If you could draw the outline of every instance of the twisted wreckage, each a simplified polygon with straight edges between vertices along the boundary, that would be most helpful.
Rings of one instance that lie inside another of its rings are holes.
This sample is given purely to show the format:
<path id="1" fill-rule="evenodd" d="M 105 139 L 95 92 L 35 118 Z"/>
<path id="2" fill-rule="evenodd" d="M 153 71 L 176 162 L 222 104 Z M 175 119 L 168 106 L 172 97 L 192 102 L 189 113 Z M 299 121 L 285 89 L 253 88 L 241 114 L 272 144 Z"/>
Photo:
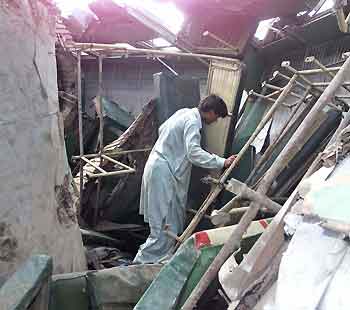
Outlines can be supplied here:
<path id="1" fill-rule="evenodd" d="M 186 16 L 180 32 L 176 35 L 149 10 L 135 4 L 120 4 L 111 0 L 96 0 L 89 4 L 90 13 L 77 12 L 65 19 L 51 1 L 6 1 L 0 1 L 0 37 L 3 55 L 0 68 L 1 126 L 1 170 L 5 181 L 0 188 L 1 207 L 0 240 L 0 309 L 210 309 L 349 309 L 349 302 L 344 291 L 349 274 L 349 250 L 350 216 L 347 193 L 350 180 L 350 70 L 349 7 L 347 1 L 228 1 L 172 1 Z M 177 242 L 172 258 L 164 264 L 131 265 L 132 258 L 150 230 L 137 213 L 143 168 L 157 136 L 158 126 L 182 107 L 195 107 L 207 93 L 219 94 L 227 104 L 231 117 L 203 128 L 203 148 L 221 156 L 238 155 L 226 171 L 215 171 L 210 175 L 198 168 L 193 168 L 187 208 L 187 227 L 179 237 L 163 227 L 168 236 Z M 165 40 L 166 46 L 155 45 L 158 38 Z M 266 36 L 258 39 L 264 24 Z"/>

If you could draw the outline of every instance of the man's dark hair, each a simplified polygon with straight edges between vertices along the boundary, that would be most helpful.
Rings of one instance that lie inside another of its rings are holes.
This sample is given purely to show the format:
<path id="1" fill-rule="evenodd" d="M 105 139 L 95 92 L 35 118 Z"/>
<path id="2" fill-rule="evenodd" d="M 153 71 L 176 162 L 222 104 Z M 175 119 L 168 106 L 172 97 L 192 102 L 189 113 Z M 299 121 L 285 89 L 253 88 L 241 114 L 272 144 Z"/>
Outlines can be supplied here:
<path id="1" fill-rule="evenodd" d="M 199 105 L 198 108 L 201 112 L 207 112 L 214 111 L 215 114 L 222 118 L 227 116 L 228 114 L 227 106 L 226 105 L 222 98 L 216 95 L 212 94 L 202 100 Z"/>

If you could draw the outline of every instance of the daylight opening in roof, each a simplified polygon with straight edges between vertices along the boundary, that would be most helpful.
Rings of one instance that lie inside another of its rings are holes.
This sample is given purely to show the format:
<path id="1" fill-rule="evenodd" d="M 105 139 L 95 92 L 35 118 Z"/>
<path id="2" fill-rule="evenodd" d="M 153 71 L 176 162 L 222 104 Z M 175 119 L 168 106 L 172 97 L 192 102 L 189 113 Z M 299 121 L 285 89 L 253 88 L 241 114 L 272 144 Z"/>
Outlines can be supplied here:
<path id="1" fill-rule="evenodd" d="M 72 14 L 75 9 L 79 9 L 85 11 L 89 11 L 89 6 L 88 8 L 89 3 L 93 2 L 95 0 L 73 0 L 75 1 L 69 0 L 55 0 L 55 2 L 61 11 L 62 16 L 66 17 Z"/>
<path id="2" fill-rule="evenodd" d="M 256 31 L 255 36 L 258 40 L 263 40 L 266 36 L 269 30 L 269 27 L 279 18 L 271 18 L 273 19 L 264 20 L 260 22 Z"/>
<path id="3" fill-rule="evenodd" d="M 180 30 L 184 20 L 184 16 L 182 12 L 171 2 L 160 2 L 156 0 L 112 0 L 116 3 L 122 5 L 128 5 L 141 8 L 145 10 L 149 14 L 156 18 L 173 33 L 177 34 Z M 56 4 L 60 9 L 63 16 L 68 16 L 73 13 L 74 9 L 79 9 L 85 11 L 89 11 L 88 4 L 96 0 L 56 0 Z"/>
<path id="4" fill-rule="evenodd" d="M 148 13 L 154 16 L 160 20 L 162 24 L 168 28 L 172 33 L 177 34 L 181 29 L 182 25 L 184 21 L 184 16 L 182 12 L 176 7 L 174 3 L 170 2 L 160 2 L 156 0 L 146 0 L 148 1 L 140 0 L 116 0 L 124 2 L 126 5 L 128 4 L 145 9 Z"/>
<path id="5" fill-rule="evenodd" d="M 269 31 L 269 28 L 277 18 L 271 18 L 273 19 L 264 20 L 259 23 L 255 36 L 258 40 L 264 40 Z M 313 9 L 310 13 L 309 11 L 309 16 L 313 17 L 316 13 L 318 14 L 328 10 L 332 8 L 334 4 L 332 0 L 327 0 L 317 12 Z M 303 14 L 308 13 L 305 10 L 304 12 L 300 12 L 296 15 L 300 16 L 305 15 Z"/>
<path id="6" fill-rule="evenodd" d="M 164 39 L 162 38 L 155 38 L 157 39 L 153 39 L 152 42 L 155 47 L 167 47 L 171 46 L 171 43 L 170 43 Z"/>

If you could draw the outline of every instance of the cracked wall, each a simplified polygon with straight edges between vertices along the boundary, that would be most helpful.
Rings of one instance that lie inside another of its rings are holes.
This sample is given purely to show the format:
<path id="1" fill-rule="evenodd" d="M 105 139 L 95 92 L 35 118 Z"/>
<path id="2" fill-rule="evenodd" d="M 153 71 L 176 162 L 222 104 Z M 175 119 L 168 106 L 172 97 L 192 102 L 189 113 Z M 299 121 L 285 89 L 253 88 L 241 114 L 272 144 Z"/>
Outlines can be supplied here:
<path id="1" fill-rule="evenodd" d="M 57 93 L 57 79 L 54 42 L 55 34 L 55 17 L 49 6 L 38 0 L 0 0 L 0 150 L 0 176 L 2 181 L 0 187 L 0 283 L 12 273 L 32 254 L 50 254 L 54 259 L 54 273 L 77 271 L 85 269 L 85 259 L 81 236 L 76 219 L 70 188 L 70 175 L 65 152 L 62 121 L 59 111 Z"/>

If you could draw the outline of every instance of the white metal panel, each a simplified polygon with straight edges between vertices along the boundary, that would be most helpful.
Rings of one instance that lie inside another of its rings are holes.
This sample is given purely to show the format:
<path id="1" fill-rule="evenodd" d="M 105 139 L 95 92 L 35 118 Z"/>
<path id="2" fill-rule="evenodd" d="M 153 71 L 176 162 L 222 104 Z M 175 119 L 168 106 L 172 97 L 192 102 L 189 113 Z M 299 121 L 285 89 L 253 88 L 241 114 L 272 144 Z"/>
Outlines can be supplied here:
<path id="1" fill-rule="evenodd" d="M 215 94 L 221 97 L 225 102 L 228 108 L 230 114 L 234 109 L 242 73 L 242 64 L 238 61 L 233 62 L 229 61 L 226 62 L 213 60 L 211 63 L 208 76 L 208 94 Z M 227 141 L 230 127 L 231 120 L 230 116 L 223 119 L 221 117 L 216 123 L 204 126 L 204 144 L 207 151 L 214 153 L 220 156 L 224 156 Z"/>

